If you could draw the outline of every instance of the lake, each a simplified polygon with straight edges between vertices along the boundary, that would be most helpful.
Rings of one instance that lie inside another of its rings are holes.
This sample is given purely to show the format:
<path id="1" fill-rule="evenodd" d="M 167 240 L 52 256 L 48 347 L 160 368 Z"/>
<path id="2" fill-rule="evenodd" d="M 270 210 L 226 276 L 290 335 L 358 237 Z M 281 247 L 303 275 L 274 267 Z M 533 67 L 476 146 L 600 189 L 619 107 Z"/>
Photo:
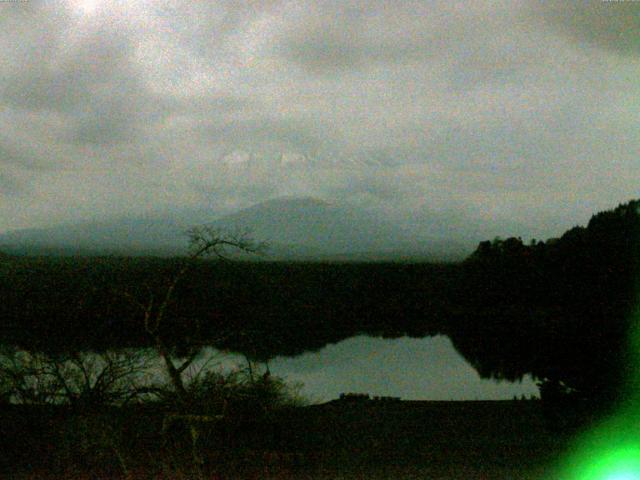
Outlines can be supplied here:
<path id="1" fill-rule="evenodd" d="M 269 362 L 270 371 L 274 375 L 280 376 L 291 382 L 302 382 L 301 393 L 310 400 L 320 402 L 337 398 L 341 392 L 357 392 L 383 396 L 395 396 L 404 399 L 443 400 L 474 400 L 511 399 L 515 396 L 538 396 L 538 389 L 531 378 L 525 377 L 522 382 L 511 382 L 482 379 L 455 349 L 448 338 L 444 336 L 418 339 L 410 338 L 387 339 L 358 336 L 327 346 L 319 351 L 306 353 L 297 357 L 278 357 Z M 229 356 L 220 361 L 228 367 L 245 361 L 239 356 Z"/>

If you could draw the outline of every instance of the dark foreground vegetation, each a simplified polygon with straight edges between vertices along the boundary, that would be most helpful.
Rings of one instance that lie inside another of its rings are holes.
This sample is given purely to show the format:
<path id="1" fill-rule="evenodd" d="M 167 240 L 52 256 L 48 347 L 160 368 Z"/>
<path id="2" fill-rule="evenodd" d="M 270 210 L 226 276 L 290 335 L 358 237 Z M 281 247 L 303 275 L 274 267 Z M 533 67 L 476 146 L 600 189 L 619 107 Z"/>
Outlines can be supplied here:
<path id="1" fill-rule="evenodd" d="M 565 448 L 566 438 L 548 431 L 538 401 L 496 401 L 492 402 L 412 402 L 353 404 L 337 403 L 303 407 L 286 407 L 267 416 L 239 417 L 202 425 L 199 439 L 200 463 L 194 463 L 191 454 L 191 437 L 183 425 L 174 425 L 170 431 L 163 431 L 164 411 L 149 405 L 81 413 L 62 408 L 37 409 L 12 406 L 2 411 L 4 464 L 15 478 L 384 478 L 425 478 L 456 479 L 479 478 L 502 479 L 546 479 Z"/>
<path id="2" fill-rule="evenodd" d="M 269 468 L 269 455 L 284 455 L 277 465 L 323 468 L 345 461 L 356 469 L 378 459 L 388 466 L 477 461 L 498 465 L 495 455 L 523 462 L 520 450 L 536 461 L 555 449 L 548 433 L 566 434 L 636 396 L 634 351 L 629 348 L 636 323 L 637 268 L 640 251 L 640 201 L 634 201 L 594 216 L 586 227 L 574 227 L 560 238 L 526 243 L 517 238 L 482 242 L 467 260 L 459 264 L 379 264 L 224 262 L 225 250 L 230 247 L 253 253 L 259 247 L 243 237 L 229 237 L 205 228 L 191 231 L 192 254 L 186 258 L 50 257 L 0 257 L 0 387 L 7 468 L 109 469 L 109 474 L 129 474 L 139 468 L 163 472 L 196 469 L 185 477 L 218 472 L 221 465 L 232 470 Z M 482 376 L 515 381 L 530 373 L 540 384 L 542 402 L 510 404 L 448 406 L 438 419 L 404 403 L 398 413 L 389 406 L 362 415 L 363 409 L 336 412 L 329 407 L 294 408 L 295 401 L 282 382 L 270 376 L 265 362 L 277 355 L 296 355 L 359 334 L 389 337 L 446 335 Z M 240 352 L 247 358 L 246 371 L 229 376 L 202 365 L 207 347 Z M 515 419 L 544 414 L 546 428 L 515 426 Z M 148 373 L 150 359 L 163 374 L 161 379 Z M 184 430 L 175 438 L 169 430 Z M 348 440 L 355 435 L 365 443 Z"/>

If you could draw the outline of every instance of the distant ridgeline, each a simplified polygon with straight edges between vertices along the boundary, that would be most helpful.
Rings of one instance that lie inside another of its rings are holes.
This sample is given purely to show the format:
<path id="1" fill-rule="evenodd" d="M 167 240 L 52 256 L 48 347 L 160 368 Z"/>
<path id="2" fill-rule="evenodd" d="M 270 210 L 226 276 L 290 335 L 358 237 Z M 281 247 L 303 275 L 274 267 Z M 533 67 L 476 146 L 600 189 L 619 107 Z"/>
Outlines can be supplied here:
<path id="1" fill-rule="evenodd" d="M 360 334 L 389 337 L 446 335 L 482 376 L 513 380 L 527 374 L 561 384 L 583 396 L 605 398 L 615 395 L 624 373 L 627 333 L 635 300 L 640 231 L 639 200 L 593 216 L 587 227 L 574 227 L 560 238 L 526 244 L 515 238 L 482 242 L 468 259 L 461 264 L 268 263 L 197 261 L 178 285 L 158 332 L 179 351 L 193 342 L 242 352 L 258 360 L 280 355 L 295 355 Z M 152 343 L 143 325 L 143 305 L 156 312 L 169 282 L 181 264 L 181 259 L 137 258 L 37 258 L 0 256 L 0 342 L 34 350 L 93 350 L 148 346 Z"/>

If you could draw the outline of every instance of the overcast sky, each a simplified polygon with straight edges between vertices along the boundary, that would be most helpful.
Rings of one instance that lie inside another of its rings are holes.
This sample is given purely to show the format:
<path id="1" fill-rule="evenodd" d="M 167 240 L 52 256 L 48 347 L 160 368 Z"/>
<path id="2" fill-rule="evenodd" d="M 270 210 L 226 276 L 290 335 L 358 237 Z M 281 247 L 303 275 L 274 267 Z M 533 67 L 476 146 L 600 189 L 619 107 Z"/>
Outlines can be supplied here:
<path id="1" fill-rule="evenodd" d="M 640 2 L 394 1 L 135 1 L 60 0 L 43 3 L 30 0 L 0 2 L 0 231 L 90 218 L 209 205 L 223 212 L 282 195 L 310 195 L 333 201 L 376 208 L 400 216 L 421 210 L 454 211 L 491 223 L 516 221 L 555 233 L 587 220 L 594 212 L 640 195 Z"/>

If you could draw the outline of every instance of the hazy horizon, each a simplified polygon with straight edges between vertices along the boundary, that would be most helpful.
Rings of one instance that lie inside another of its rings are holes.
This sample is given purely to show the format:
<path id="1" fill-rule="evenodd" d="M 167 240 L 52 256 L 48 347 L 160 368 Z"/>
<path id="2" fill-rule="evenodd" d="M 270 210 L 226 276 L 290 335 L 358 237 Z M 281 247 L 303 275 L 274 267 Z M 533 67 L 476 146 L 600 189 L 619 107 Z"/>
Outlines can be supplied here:
<path id="1" fill-rule="evenodd" d="M 0 66 L 4 81 L 0 91 L 0 232 L 157 212 L 176 214 L 183 210 L 211 208 L 224 214 L 281 196 L 309 196 L 374 211 L 405 223 L 425 213 L 474 220 L 498 235 L 554 237 L 576 224 L 584 224 L 592 214 L 638 196 L 640 136 L 637 132 L 640 64 L 637 28 L 640 5 L 636 2 L 489 2 L 485 3 L 356 1 L 176 2 L 70 0 L 50 3 L 35 1 L 0 4 L 0 44 L 8 58 Z"/>
<path id="2" fill-rule="evenodd" d="M 205 208 L 183 208 L 178 211 L 150 212 L 109 217 L 58 224 L 42 228 L 37 227 L 0 232 L 0 248 L 9 253 L 27 254 L 96 255 L 106 254 L 125 255 L 180 255 L 185 253 L 188 246 L 188 231 L 191 227 L 205 224 L 227 232 L 242 231 L 268 246 L 264 251 L 265 259 L 280 260 L 314 260 L 378 261 L 382 260 L 447 261 L 459 261 L 469 256 L 481 241 L 497 238 L 520 237 L 526 244 L 532 239 L 547 239 L 561 236 L 564 232 L 545 233 L 544 229 L 529 229 L 521 223 L 510 222 L 501 229 L 455 211 L 442 212 L 422 211 L 410 217 L 395 215 L 376 209 L 307 196 L 280 196 L 229 213 Z M 572 222 L 571 227 L 580 223 Z"/>

